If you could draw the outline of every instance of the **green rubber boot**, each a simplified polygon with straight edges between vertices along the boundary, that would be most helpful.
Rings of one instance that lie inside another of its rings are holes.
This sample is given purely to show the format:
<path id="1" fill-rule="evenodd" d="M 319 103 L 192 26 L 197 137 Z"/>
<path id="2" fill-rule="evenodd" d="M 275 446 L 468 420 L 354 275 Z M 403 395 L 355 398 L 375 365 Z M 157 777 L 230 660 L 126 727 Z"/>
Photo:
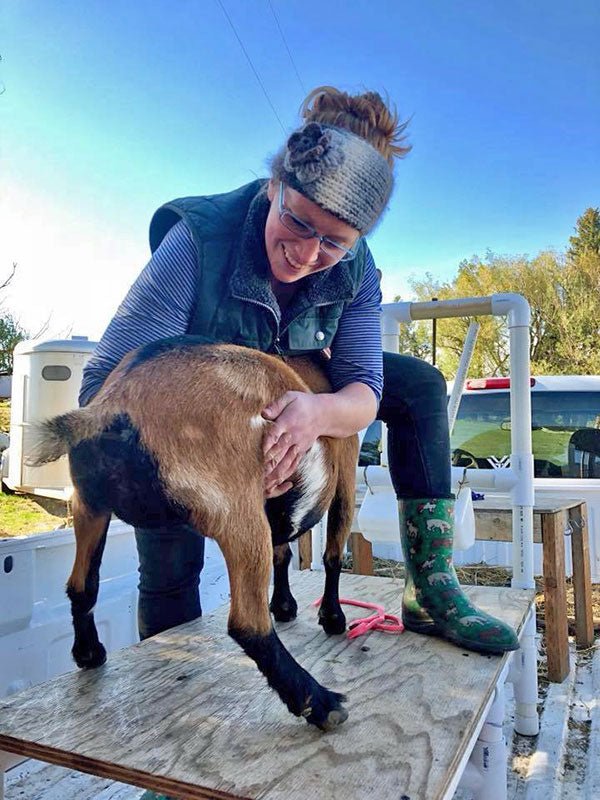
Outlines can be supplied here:
<path id="1" fill-rule="evenodd" d="M 504 622 L 480 610 L 470 602 L 460 586 L 452 562 L 452 554 L 454 527 L 454 499 L 408 499 L 400 502 L 400 526 L 406 573 L 402 607 L 402 616 L 405 627 L 411 631 L 441 637 L 467 649 L 485 653 L 501 653 L 518 649 L 519 645 L 515 631 Z"/>

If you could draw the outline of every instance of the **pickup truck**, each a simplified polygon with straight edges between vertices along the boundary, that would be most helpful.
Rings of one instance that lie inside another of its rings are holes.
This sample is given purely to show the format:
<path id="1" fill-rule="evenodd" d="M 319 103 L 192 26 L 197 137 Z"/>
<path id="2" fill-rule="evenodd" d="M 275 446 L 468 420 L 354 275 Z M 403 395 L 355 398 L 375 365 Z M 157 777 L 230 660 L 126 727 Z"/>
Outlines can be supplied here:
<path id="1" fill-rule="evenodd" d="M 532 424 L 532 441 L 536 493 L 551 492 L 587 501 L 592 582 L 600 583 L 600 376 L 533 376 L 531 380 Z M 506 464 L 510 455 L 510 383 L 508 378 L 469 379 L 465 385 L 451 438 L 452 462 L 455 466 L 489 469 Z M 455 553 L 455 563 L 460 564 L 483 562 L 500 566 L 511 565 L 511 546 L 505 543 L 477 541 L 470 549 Z M 381 424 L 375 421 L 364 436 L 359 463 L 363 466 L 379 463 L 379 444 L 381 437 Z M 374 544 L 374 554 L 389 558 L 400 558 L 400 548 L 386 544 Z M 536 571 L 541 572 L 541 547 L 535 545 Z M 567 573 L 571 570 L 570 551 L 568 547 L 565 552 Z M 447 391 L 453 391 L 451 382 Z"/>

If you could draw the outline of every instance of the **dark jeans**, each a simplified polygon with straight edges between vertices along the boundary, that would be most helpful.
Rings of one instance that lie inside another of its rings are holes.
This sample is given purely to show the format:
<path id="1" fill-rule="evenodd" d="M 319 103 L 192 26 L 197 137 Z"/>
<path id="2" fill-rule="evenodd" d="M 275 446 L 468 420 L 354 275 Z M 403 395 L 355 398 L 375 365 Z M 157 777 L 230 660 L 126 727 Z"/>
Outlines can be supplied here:
<path id="1" fill-rule="evenodd" d="M 388 451 L 392 481 L 398 498 L 450 497 L 450 449 L 447 416 L 446 383 L 440 372 L 429 364 L 411 356 L 384 353 L 384 390 L 378 417 L 388 425 Z M 141 639 L 200 616 L 199 579 L 204 559 L 204 538 L 187 525 L 168 528 L 135 530 L 140 563 L 138 619 Z"/>
<path id="2" fill-rule="evenodd" d="M 138 627 L 141 640 L 147 638 L 167 629 L 199 617 L 201 613 L 199 590 L 200 573 L 204 564 L 204 538 L 191 527 L 183 524 L 170 527 L 135 529 L 136 541 L 139 558 L 139 572 Z"/>
<path id="3" fill-rule="evenodd" d="M 450 454 L 450 442 L 448 424 L 446 382 L 439 370 L 418 358 L 384 352 L 384 390 L 377 418 L 388 424 L 388 455 L 392 482 L 398 498 L 451 497 Z"/>

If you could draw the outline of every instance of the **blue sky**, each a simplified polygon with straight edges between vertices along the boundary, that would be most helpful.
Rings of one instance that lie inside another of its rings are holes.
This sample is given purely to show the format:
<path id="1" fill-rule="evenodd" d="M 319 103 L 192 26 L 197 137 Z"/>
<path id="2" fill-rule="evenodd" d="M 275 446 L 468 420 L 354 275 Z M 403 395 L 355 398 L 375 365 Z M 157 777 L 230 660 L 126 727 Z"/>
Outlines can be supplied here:
<path id="1" fill-rule="evenodd" d="M 3 0 L 0 74 L 6 90 L 0 97 L 1 195 L 0 280 L 17 261 L 17 277 L 0 299 L 31 332 L 49 317 L 52 335 L 70 330 L 97 339 L 148 257 L 147 228 L 154 209 L 172 197 L 226 191 L 266 173 L 266 160 L 298 124 L 298 108 L 306 91 L 325 82 L 353 92 L 369 88 L 386 92 L 404 118 L 410 117 L 411 154 L 397 165 L 396 191 L 386 216 L 370 242 L 384 277 L 385 298 L 407 291 L 407 278 L 428 271 L 441 278 L 452 278 L 461 259 L 490 250 L 504 254 L 536 253 L 548 247 L 565 248 L 577 217 L 589 206 L 600 206 L 600 7 L 595 0 L 431 2 L 414 3 L 364 0 L 157 0 L 153 2 L 100 0 Z M 269 96 L 268 102 L 223 10 L 227 12 Z M 299 80 L 277 26 L 278 20 L 299 74 Z"/>

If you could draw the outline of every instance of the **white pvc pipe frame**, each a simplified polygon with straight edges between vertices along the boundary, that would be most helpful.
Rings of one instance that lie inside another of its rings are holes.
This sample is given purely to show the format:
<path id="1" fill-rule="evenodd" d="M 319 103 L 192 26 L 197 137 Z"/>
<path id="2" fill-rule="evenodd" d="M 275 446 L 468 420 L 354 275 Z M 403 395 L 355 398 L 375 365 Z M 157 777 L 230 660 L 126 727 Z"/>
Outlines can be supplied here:
<path id="1" fill-rule="evenodd" d="M 428 319 L 480 316 L 504 316 L 508 317 L 510 366 L 510 394 L 511 444 L 510 467 L 487 470 L 468 469 L 469 484 L 478 488 L 510 492 L 513 516 L 512 522 L 513 542 L 512 554 L 513 574 L 511 585 L 516 588 L 534 589 L 533 548 L 533 534 L 534 478 L 531 430 L 530 363 L 530 309 L 527 300 L 521 295 L 514 293 L 503 293 L 490 296 L 415 303 L 402 302 L 383 305 L 382 332 L 383 350 L 398 353 L 399 324 Z M 386 469 L 369 467 L 369 482 L 381 480 L 390 481 Z M 460 468 L 461 477 L 464 470 Z"/>

